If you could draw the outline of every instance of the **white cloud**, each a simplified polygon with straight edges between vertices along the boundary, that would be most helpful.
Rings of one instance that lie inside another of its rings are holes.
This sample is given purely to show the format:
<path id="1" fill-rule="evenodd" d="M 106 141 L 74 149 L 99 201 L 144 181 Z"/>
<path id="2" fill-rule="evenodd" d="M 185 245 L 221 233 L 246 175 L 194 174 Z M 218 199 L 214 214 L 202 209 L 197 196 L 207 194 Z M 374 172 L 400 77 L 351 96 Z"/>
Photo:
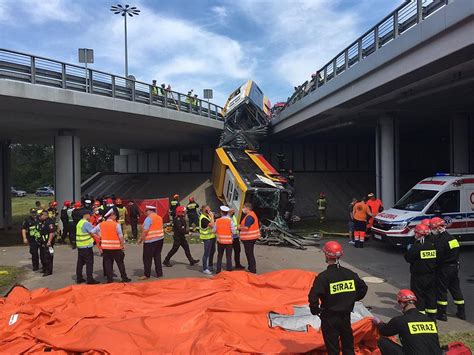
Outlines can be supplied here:
<path id="1" fill-rule="evenodd" d="M 212 32 L 190 21 L 174 18 L 166 17 L 142 5 L 137 5 L 142 11 L 138 18 L 129 18 L 128 27 L 129 59 L 129 72 L 139 78 L 148 82 L 155 78 L 159 83 L 171 83 L 173 89 L 183 92 L 192 89 L 201 96 L 203 88 L 213 88 L 216 92 L 215 102 L 221 103 L 228 94 L 228 88 L 223 88 L 227 82 L 236 82 L 235 87 L 252 76 L 255 64 L 247 55 L 246 50 L 239 42 L 229 37 Z M 100 26 L 94 25 L 86 35 L 93 42 L 89 45 L 100 50 L 95 51 L 97 62 L 106 61 L 121 70 L 123 61 L 123 21 L 120 16 L 108 16 L 98 21 Z"/>
<path id="2" fill-rule="evenodd" d="M 211 8 L 211 11 L 216 15 L 221 18 L 224 18 L 228 16 L 227 8 L 223 6 L 215 6 Z"/>
<path id="3" fill-rule="evenodd" d="M 26 0 L 20 0 L 16 1 L 12 0 L 0 0 L 0 20 L 3 21 L 10 25 L 16 25 L 39 24 L 57 22 L 76 22 L 80 21 L 83 11 L 77 4 L 70 1 L 62 0 L 40 0 L 36 1 Z M 15 13 L 15 17 L 11 15 Z M 21 18 L 21 22 L 17 20 Z"/>

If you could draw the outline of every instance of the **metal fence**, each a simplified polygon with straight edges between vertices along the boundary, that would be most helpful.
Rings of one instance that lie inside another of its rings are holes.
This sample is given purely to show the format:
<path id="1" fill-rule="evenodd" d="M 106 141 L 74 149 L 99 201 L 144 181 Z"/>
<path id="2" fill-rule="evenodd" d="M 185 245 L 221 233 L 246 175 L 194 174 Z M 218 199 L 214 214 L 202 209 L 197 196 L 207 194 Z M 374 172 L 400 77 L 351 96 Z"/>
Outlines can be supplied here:
<path id="1" fill-rule="evenodd" d="M 422 21 L 440 8 L 446 6 L 450 0 L 409 0 L 400 6 L 376 25 L 361 36 L 346 48 L 314 74 L 311 79 L 298 87 L 287 102 L 285 108 L 293 104 L 333 79 L 375 52 L 394 39 L 401 35 L 409 29 Z"/>
<path id="2" fill-rule="evenodd" d="M 167 108 L 218 120 L 223 120 L 221 113 L 222 108 L 218 105 L 177 92 L 134 80 L 88 68 L 87 70 L 83 67 L 54 60 L 4 49 L 0 49 L 0 78 L 25 82 L 98 95 Z"/>

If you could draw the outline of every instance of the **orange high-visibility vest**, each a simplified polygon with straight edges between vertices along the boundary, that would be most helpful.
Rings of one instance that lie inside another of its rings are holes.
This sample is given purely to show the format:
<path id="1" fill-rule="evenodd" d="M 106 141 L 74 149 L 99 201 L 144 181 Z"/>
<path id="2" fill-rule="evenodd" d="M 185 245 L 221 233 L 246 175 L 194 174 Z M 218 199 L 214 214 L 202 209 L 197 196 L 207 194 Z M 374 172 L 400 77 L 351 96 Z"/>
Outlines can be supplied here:
<path id="1" fill-rule="evenodd" d="M 229 218 L 220 218 L 215 221 L 217 242 L 221 244 L 232 244 L 233 240 L 232 239 L 232 231 L 231 226 L 232 220 Z"/>
<path id="2" fill-rule="evenodd" d="M 145 239 L 145 241 L 149 242 L 156 241 L 160 240 L 164 238 L 163 221 L 161 216 L 160 216 L 155 213 L 151 213 L 148 217 L 150 218 L 152 222 L 150 228 L 147 233 Z"/>
<path id="3" fill-rule="evenodd" d="M 100 224 L 101 248 L 108 250 L 118 250 L 122 249 L 122 245 L 119 236 L 117 232 L 117 225 L 118 223 L 112 220 L 107 220 Z"/>
<path id="4" fill-rule="evenodd" d="M 245 226 L 245 222 L 247 217 L 251 216 L 254 220 L 254 223 L 247 229 L 249 230 L 240 230 L 240 239 L 243 240 L 252 240 L 259 239 L 261 235 L 260 234 L 260 229 L 258 219 L 254 211 L 250 211 L 243 219 L 241 222 L 241 226 Z"/>

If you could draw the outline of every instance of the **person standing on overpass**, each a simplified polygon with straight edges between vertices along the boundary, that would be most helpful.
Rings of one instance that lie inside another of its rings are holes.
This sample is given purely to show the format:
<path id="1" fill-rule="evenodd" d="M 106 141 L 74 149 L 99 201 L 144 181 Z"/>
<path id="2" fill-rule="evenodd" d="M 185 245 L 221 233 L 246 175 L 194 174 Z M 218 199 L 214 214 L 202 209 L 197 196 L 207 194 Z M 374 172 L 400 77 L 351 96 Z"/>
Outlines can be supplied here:
<path id="1" fill-rule="evenodd" d="M 328 266 L 326 270 L 318 274 L 315 279 L 312 287 L 308 296 L 310 310 L 313 315 L 318 315 L 321 320 L 321 328 L 328 355 L 339 355 L 341 349 L 339 344 L 341 341 L 342 349 L 344 355 L 354 354 L 354 343 L 353 334 L 351 326 L 351 313 L 354 307 L 355 302 L 360 300 L 365 297 L 368 288 L 364 281 L 360 279 L 358 275 L 349 269 L 340 266 L 339 260 L 343 255 L 343 250 L 340 244 L 335 241 L 329 241 L 324 245 L 323 250 Z"/>
<path id="2" fill-rule="evenodd" d="M 355 203 L 353 208 L 354 230 L 354 236 L 355 242 L 354 246 L 357 248 L 363 248 L 365 240 L 366 233 L 367 221 L 368 217 L 372 216 L 369 208 L 366 204 L 363 199 L 359 199 L 357 203 Z"/>

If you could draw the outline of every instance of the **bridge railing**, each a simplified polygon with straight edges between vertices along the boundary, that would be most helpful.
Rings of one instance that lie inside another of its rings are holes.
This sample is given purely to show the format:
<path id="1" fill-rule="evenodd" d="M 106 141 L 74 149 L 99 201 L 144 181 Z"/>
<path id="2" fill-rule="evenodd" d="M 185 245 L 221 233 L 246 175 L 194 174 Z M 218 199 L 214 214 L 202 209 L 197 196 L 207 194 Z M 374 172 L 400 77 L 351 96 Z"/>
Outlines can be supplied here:
<path id="1" fill-rule="evenodd" d="M 391 41 L 404 33 L 409 29 L 422 21 L 440 8 L 446 6 L 450 0 L 408 0 L 348 46 L 314 74 L 311 79 L 299 86 L 288 100 L 285 107 L 282 111 L 301 99 L 324 85 L 384 46 Z"/>
<path id="2" fill-rule="evenodd" d="M 59 88 L 98 95 L 167 108 L 190 113 L 216 120 L 223 120 L 221 113 L 221 106 L 174 91 L 165 89 L 146 83 L 88 68 L 87 70 L 83 67 L 76 65 L 5 49 L 0 49 L 0 79 L 6 79 Z"/>

